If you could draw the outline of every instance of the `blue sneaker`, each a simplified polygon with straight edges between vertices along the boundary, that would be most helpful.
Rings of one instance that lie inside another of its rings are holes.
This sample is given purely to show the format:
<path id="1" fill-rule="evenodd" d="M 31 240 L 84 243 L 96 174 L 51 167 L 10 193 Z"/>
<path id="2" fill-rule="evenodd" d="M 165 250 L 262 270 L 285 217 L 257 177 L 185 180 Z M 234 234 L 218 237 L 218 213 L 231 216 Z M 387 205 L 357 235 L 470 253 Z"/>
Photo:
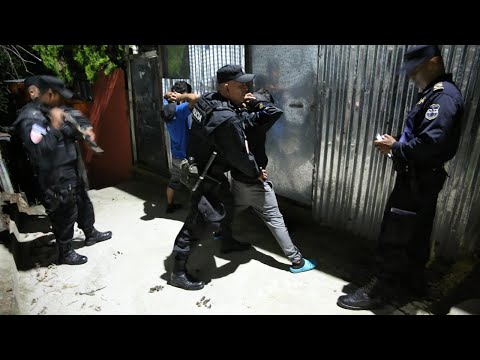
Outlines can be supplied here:
<path id="1" fill-rule="evenodd" d="M 289 267 L 290 272 L 295 273 L 299 273 L 311 270 L 315 268 L 317 264 L 314 260 L 309 260 L 304 258 L 304 260 L 305 264 L 300 268 L 297 268 Z"/>

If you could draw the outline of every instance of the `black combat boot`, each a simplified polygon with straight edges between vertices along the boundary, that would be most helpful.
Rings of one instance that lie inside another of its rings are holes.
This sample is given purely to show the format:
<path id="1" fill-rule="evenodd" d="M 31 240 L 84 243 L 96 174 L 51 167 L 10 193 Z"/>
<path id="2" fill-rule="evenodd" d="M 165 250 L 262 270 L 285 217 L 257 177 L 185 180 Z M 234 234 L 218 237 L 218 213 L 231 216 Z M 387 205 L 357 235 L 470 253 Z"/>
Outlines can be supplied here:
<path id="1" fill-rule="evenodd" d="M 187 290 L 201 290 L 204 286 L 204 282 L 193 278 L 192 276 L 187 273 L 186 264 L 186 260 L 182 259 L 175 259 L 173 271 L 172 270 L 170 281 L 170 285 L 181 288 Z"/>
<path id="2" fill-rule="evenodd" d="M 380 307 L 384 305 L 384 299 L 380 296 L 382 289 L 383 284 L 381 282 L 377 277 L 373 277 L 367 284 L 357 289 L 354 293 L 346 295 L 340 296 L 337 301 L 337 305 L 343 308 L 351 310 L 367 310 L 376 308 Z"/>
<path id="3" fill-rule="evenodd" d="M 110 239 L 112 236 L 112 231 L 100 232 L 94 228 L 88 235 L 86 234 L 85 246 L 91 246 L 99 242 L 101 242 Z"/>
<path id="4" fill-rule="evenodd" d="M 71 244 L 72 243 L 67 243 L 69 244 L 63 244 L 59 245 L 59 259 L 58 263 L 61 264 L 76 265 L 80 265 L 85 263 L 89 260 L 88 259 L 87 257 L 76 253 Z"/>

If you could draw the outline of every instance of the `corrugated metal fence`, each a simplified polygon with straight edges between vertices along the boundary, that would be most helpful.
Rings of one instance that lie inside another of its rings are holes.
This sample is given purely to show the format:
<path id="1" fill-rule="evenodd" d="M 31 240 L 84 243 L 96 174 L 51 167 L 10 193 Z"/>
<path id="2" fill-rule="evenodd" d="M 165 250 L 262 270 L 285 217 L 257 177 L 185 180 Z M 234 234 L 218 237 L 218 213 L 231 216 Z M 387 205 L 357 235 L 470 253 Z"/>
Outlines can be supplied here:
<path id="1" fill-rule="evenodd" d="M 200 94 L 215 90 L 216 80 L 216 71 L 225 64 L 238 64 L 245 68 L 245 47 L 242 45 L 189 45 L 190 79 L 163 79 L 162 83 L 163 93 L 170 90 L 174 83 L 179 80 L 184 80 L 191 84 L 193 92 Z"/>
<path id="2" fill-rule="evenodd" d="M 418 90 L 405 77 L 396 75 L 406 47 L 394 45 L 355 46 L 319 46 L 318 89 L 319 93 L 316 156 L 316 177 L 313 203 L 315 217 L 325 223 L 347 229 L 374 240 L 378 233 L 383 210 L 389 193 L 393 187 L 395 177 L 390 160 L 376 152 L 371 143 L 377 133 L 401 134 L 405 116 L 414 102 Z M 439 198 L 432 240 L 436 245 L 431 249 L 443 258 L 452 259 L 472 252 L 478 240 L 478 224 L 480 219 L 479 196 L 480 141 L 478 104 L 480 97 L 480 46 L 455 46 L 443 46 L 442 50 L 447 71 L 453 73 L 454 79 L 461 90 L 466 102 L 463 136 L 457 156 L 445 167 L 450 175 Z"/>
<path id="3" fill-rule="evenodd" d="M 379 231 L 383 210 L 395 178 L 391 161 L 377 152 L 371 144 L 377 133 L 400 134 L 406 114 L 413 105 L 418 91 L 403 75 L 397 75 L 406 47 L 402 45 L 293 45 L 289 46 L 251 46 L 252 70 L 257 74 L 256 87 L 263 86 L 270 90 L 285 112 L 269 133 L 267 148 L 270 160 L 269 167 L 278 193 L 295 200 L 312 205 L 314 217 L 323 224 L 347 230 L 375 241 Z M 463 135 L 457 156 L 445 167 L 450 175 L 439 198 L 432 240 L 437 245 L 431 248 L 443 259 L 453 259 L 472 253 L 478 243 L 480 228 L 480 190 L 478 177 L 480 170 L 480 113 L 478 109 L 480 94 L 480 45 L 444 45 L 442 49 L 447 72 L 451 72 L 465 99 L 466 104 Z"/>

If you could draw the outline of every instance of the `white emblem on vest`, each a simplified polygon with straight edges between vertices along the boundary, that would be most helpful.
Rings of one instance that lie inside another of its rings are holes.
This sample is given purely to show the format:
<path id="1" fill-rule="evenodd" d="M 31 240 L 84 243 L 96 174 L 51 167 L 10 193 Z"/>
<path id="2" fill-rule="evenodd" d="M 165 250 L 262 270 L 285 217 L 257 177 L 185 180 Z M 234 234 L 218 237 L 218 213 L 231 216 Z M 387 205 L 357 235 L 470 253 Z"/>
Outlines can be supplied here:
<path id="1" fill-rule="evenodd" d="M 202 114 L 195 108 L 193 108 L 192 113 L 192 118 L 195 119 L 196 122 L 201 123 L 202 121 Z"/>

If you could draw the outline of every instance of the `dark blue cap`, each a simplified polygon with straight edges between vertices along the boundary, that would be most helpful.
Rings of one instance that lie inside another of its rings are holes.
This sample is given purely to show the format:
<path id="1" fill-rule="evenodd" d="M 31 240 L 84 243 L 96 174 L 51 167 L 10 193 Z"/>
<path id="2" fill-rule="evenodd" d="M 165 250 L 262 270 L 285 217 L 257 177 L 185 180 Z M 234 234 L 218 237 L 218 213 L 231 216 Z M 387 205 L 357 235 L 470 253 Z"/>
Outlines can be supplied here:
<path id="1" fill-rule="evenodd" d="M 441 56 L 440 48 L 436 45 L 414 45 L 409 48 L 406 52 L 404 56 L 404 62 L 399 72 L 406 72 L 408 75 L 414 71 L 417 67 L 427 61 L 436 56 Z"/>
<path id="2" fill-rule="evenodd" d="M 252 81 L 256 75 L 246 73 L 243 71 L 241 66 L 237 65 L 225 65 L 217 71 L 217 82 L 220 84 L 231 80 L 243 83 L 246 83 Z"/>
<path id="3" fill-rule="evenodd" d="M 56 77 L 47 75 L 41 75 L 43 76 L 39 76 L 38 81 L 39 79 L 38 86 L 41 89 L 49 89 L 49 88 L 57 92 L 63 97 L 67 99 L 68 99 L 72 98 L 73 94 L 69 89 L 67 89 L 64 82 Z"/>

